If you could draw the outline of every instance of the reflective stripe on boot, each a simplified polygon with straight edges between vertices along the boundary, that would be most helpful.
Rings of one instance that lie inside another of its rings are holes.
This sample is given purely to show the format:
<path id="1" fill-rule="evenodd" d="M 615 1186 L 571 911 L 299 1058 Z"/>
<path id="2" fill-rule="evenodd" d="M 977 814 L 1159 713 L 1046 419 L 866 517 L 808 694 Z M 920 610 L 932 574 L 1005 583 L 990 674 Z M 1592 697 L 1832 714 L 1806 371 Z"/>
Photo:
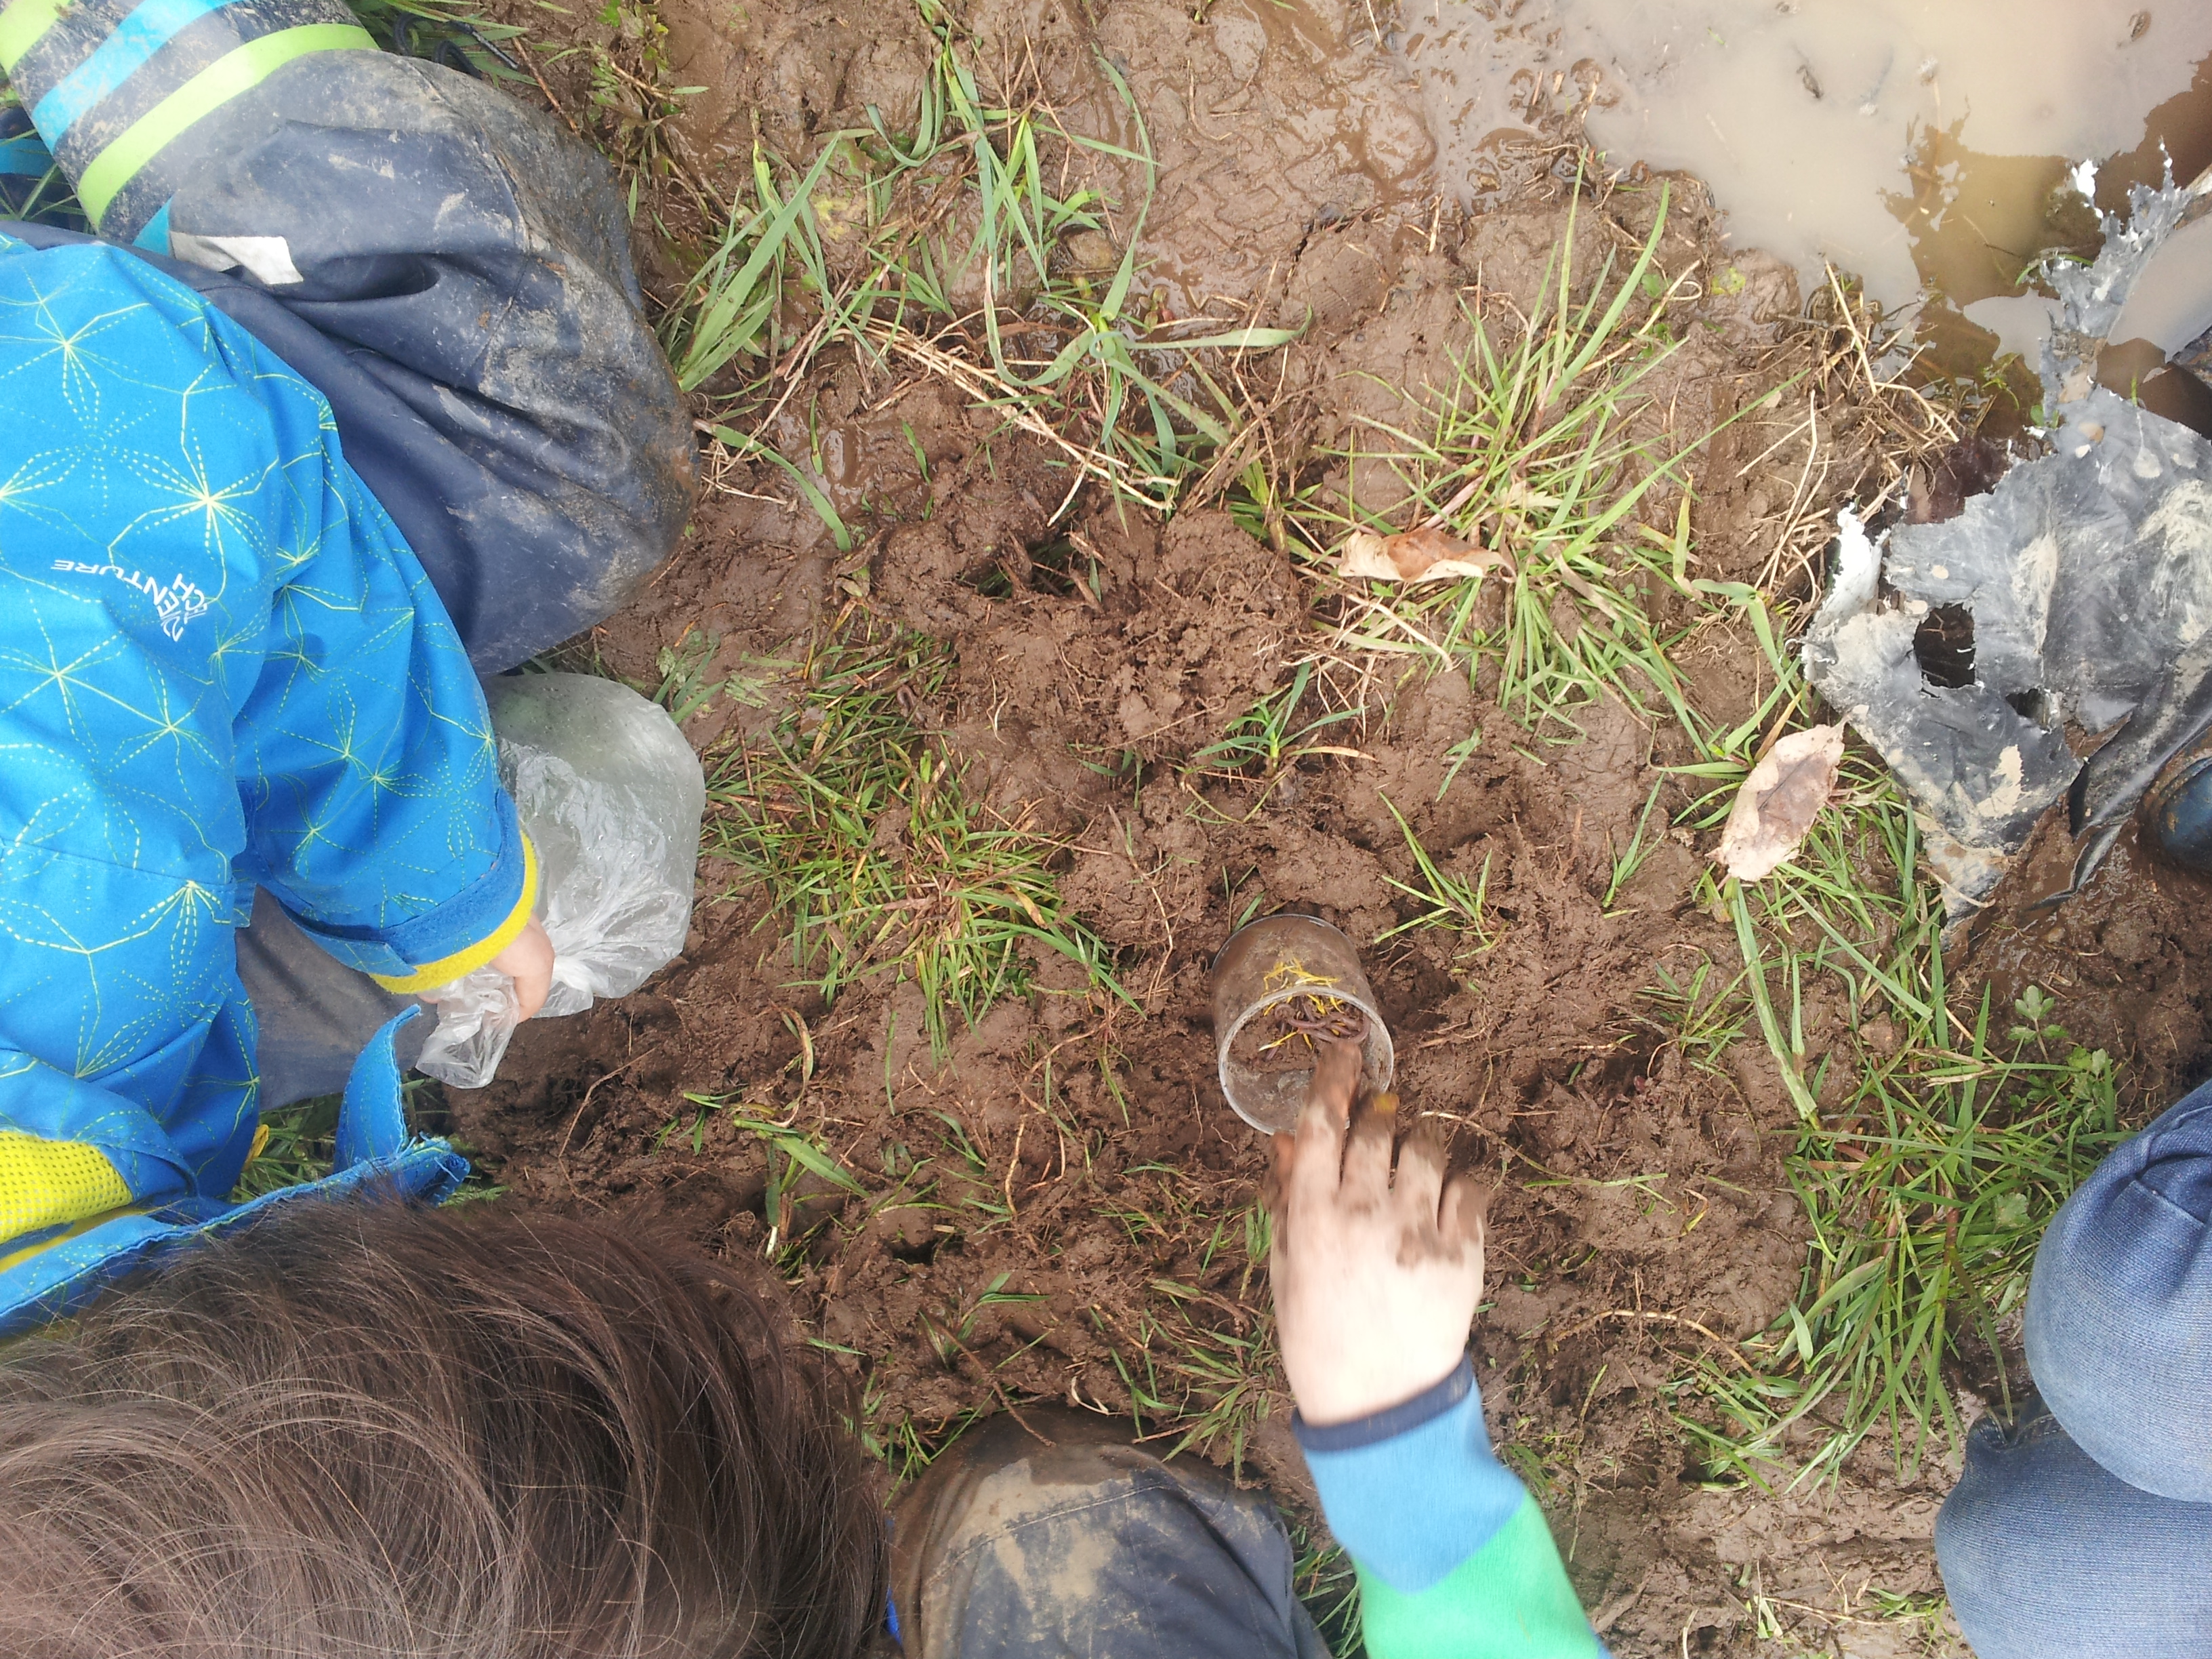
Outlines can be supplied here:
<path id="1" fill-rule="evenodd" d="M 94 226 L 110 240 L 137 241 L 180 184 L 208 160 L 236 149 L 244 135 L 264 132 L 291 112 L 276 75 L 284 66 L 312 53 L 377 48 L 341 0 L 9 0 L 0 10 L 0 64 Z"/>

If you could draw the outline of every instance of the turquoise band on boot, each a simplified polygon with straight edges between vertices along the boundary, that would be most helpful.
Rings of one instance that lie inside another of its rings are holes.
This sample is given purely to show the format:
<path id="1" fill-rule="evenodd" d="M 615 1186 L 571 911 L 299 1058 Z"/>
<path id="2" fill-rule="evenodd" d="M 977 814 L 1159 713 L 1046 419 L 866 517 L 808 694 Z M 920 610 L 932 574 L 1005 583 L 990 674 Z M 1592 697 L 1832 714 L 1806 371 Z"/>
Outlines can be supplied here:
<path id="1" fill-rule="evenodd" d="M 126 81 L 188 25 L 230 3 L 234 0 L 145 0 L 81 64 L 39 99 L 31 116 L 42 132 L 65 131 L 104 98 L 119 90 Z"/>
<path id="2" fill-rule="evenodd" d="M 0 9 L 0 63 L 91 221 L 106 235 L 130 242 L 144 236 L 154 216 L 198 167 L 235 147 L 239 137 L 299 114 L 264 87 L 289 64 L 320 52 L 378 49 L 341 0 L 145 0 L 128 8 L 113 0 L 9 0 Z"/>

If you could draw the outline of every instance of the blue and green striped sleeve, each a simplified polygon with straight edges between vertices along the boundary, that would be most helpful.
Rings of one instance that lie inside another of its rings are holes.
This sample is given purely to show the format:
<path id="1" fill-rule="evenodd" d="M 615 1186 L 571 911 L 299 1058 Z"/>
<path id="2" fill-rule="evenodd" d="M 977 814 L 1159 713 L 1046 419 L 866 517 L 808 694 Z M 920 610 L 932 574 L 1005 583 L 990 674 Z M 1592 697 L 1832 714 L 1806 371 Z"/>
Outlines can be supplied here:
<path id="1" fill-rule="evenodd" d="M 1604 1650 L 1573 1592 L 1542 1512 L 1490 1449 L 1471 1362 L 1465 1358 L 1445 1381 L 1398 1407 L 1349 1424 L 1319 1427 L 1294 1422 L 1330 1528 L 1359 1570 L 1366 1644 L 1373 1659 L 1603 1659 Z"/>

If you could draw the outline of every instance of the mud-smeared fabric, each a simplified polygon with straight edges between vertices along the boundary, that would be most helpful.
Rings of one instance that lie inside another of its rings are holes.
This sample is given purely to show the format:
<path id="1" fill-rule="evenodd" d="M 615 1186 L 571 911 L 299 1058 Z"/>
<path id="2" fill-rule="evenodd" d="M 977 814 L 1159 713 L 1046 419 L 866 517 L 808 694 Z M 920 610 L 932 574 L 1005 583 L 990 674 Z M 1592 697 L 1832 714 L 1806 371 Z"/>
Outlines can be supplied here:
<path id="1" fill-rule="evenodd" d="M 1262 1494 L 1242 1491 L 1194 1456 L 1164 1462 L 1149 1449 L 1128 1444 L 1122 1422 L 1049 1407 L 989 1420 L 939 1458 L 894 1513 L 893 1601 L 902 1652 L 910 1659 L 1328 1659 L 1326 1648 L 1292 1589 L 1293 1552 L 1280 1520 Z"/>
<path id="2" fill-rule="evenodd" d="M 289 115 L 313 112 L 297 102 L 301 83 L 278 81 L 280 70 L 319 53 L 376 52 L 376 44 L 342 0 L 13 0 L 0 15 L 0 64 L 93 224 L 111 240 L 129 244 L 147 232 L 177 188 Z"/>
<path id="3" fill-rule="evenodd" d="M 314 52 L 273 68 L 252 90 L 179 134 L 157 159 L 161 198 L 125 216 L 120 196 L 101 224 L 239 323 L 324 393 L 352 465 L 408 539 L 481 672 L 507 668 L 611 614 L 672 552 L 693 497 L 690 417 L 644 316 L 619 200 L 603 161 L 537 112 L 453 70 L 368 50 Z M 121 32 L 158 0 L 106 9 L 105 27 Z M 69 239 L 66 230 L 24 225 L 19 234 L 40 246 Z M 35 118 L 45 88 L 18 86 Z"/>

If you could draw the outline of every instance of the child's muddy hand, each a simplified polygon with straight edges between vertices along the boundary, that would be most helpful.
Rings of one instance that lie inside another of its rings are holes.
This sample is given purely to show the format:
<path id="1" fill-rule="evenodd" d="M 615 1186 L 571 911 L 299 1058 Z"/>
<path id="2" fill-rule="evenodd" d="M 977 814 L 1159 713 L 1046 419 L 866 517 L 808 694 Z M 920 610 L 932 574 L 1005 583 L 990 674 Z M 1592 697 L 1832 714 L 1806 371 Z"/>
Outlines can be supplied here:
<path id="1" fill-rule="evenodd" d="M 1291 1386 L 1304 1420 L 1317 1426 L 1352 1421 L 1407 1401 L 1449 1376 L 1463 1353 L 1482 1285 L 1485 1195 L 1463 1175 L 1445 1182 L 1442 1149 L 1425 1135 L 1408 1139 L 1391 1168 L 1396 1098 L 1385 1094 L 1348 1115 L 1359 1065 L 1358 1044 L 1327 1043 L 1296 1133 L 1276 1136 L 1275 1224 L 1270 1268 L 1281 1349 Z"/>

